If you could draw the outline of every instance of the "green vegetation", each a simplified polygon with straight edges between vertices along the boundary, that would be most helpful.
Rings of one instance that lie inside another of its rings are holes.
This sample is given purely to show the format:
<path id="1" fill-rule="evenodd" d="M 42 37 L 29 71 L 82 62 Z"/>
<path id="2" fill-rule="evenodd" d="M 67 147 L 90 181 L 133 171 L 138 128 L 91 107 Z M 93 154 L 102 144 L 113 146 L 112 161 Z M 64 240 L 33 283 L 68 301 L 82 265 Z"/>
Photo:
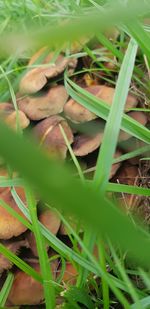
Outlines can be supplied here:
<path id="1" fill-rule="evenodd" d="M 134 203 L 135 199 L 141 202 L 149 218 L 150 191 L 149 186 L 150 168 L 149 164 L 150 152 L 150 133 L 149 129 L 150 119 L 150 43 L 150 5 L 149 1 L 119 1 L 103 0 L 99 1 L 89 0 L 64 0 L 60 1 L 31 0 L 17 1 L 11 0 L 0 1 L 1 44 L 0 49 L 0 102 L 13 102 L 16 113 L 16 131 L 11 129 L 1 120 L 0 125 L 0 153 L 2 164 L 4 160 L 9 172 L 7 176 L 0 174 L 0 189 L 9 187 L 13 198 L 19 209 L 20 213 L 13 209 L 0 193 L 0 205 L 23 224 L 28 230 L 34 233 L 37 247 L 40 270 L 31 264 L 27 254 L 29 247 L 19 251 L 19 255 L 0 242 L 0 253 L 6 257 L 18 268 L 43 285 L 44 295 L 44 304 L 39 302 L 35 307 L 48 309 L 59 308 L 86 308 L 90 309 L 103 308 L 120 308 L 135 309 L 150 308 L 150 246 L 149 221 L 137 211 L 132 212 L 132 205 L 126 205 L 126 197 L 128 202 Z M 75 155 L 66 133 L 61 122 L 59 127 L 68 149 L 68 154 L 65 163 L 53 157 L 48 157 L 44 150 L 34 140 L 32 134 L 33 120 L 30 127 L 23 132 L 19 120 L 17 97 L 20 81 L 28 70 L 35 67 L 45 67 L 41 62 L 27 67 L 28 62 L 37 49 L 46 45 L 54 52 L 54 59 L 63 52 L 67 59 L 78 59 L 79 65 L 71 73 L 66 69 L 53 82 L 65 85 L 68 95 L 90 111 L 102 119 L 104 132 L 102 142 L 95 165 L 84 167 L 85 162 Z M 109 177 L 113 163 L 133 162 L 140 171 L 137 182 L 121 182 Z M 54 209 L 67 231 L 67 236 L 55 236 L 39 219 L 39 212 L 45 208 L 50 211 Z M 83 82 L 88 85 L 87 75 L 91 83 L 95 82 L 115 87 L 115 92 L 112 104 L 108 105 L 105 100 L 95 96 L 82 86 Z M 0 295 L 0 308 L 8 308 L 7 299 L 13 285 L 16 269 L 15 267 L 3 274 Z M 138 99 L 138 107 L 129 107 L 126 112 L 143 112 L 148 119 L 146 125 L 140 123 L 125 113 L 125 104 L 129 92 Z M 65 282 L 64 277 L 67 263 L 71 263 L 76 273 L 76 281 Z M 120 129 L 132 137 L 126 142 L 119 140 L 119 149 L 125 149 L 115 158 Z M 55 279 L 53 276 L 53 265 L 58 259 L 61 267 Z M 26 196 L 26 202 L 21 199 L 16 187 L 24 188 Z M 46 246 L 52 248 L 52 254 L 47 253 Z M 113 29 L 110 40 L 107 31 Z M 125 205 L 119 203 L 122 197 Z M 21 308 L 32 308 L 32 306 L 22 306 Z M 18 174 L 13 175 L 13 171 L 17 170 Z"/>

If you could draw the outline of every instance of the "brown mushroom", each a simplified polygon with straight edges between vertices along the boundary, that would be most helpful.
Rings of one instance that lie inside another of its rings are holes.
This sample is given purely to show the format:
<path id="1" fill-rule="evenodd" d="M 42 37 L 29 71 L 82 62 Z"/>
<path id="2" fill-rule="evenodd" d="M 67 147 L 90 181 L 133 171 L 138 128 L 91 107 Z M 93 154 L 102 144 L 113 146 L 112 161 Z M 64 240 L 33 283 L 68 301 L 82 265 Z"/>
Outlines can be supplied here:
<path id="1" fill-rule="evenodd" d="M 52 116 L 45 119 L 38 123 L 33 129 L 33 133 L 35 137 L 40 143 L 40 145 L 44 147 L 47 153 L 52 156 L 53 155 L 63 159 L 66 157 L 67 150 L 67 146 L 66 144 L 59 125 L 61 125 L 63 129 L 70 144 L 73 142 L 73 135 L 71 130 L 68 124 L 65 119 L 60 116 L 56 115 L 57 116 Z"/>
<path id="2" fill-rule="evenodd" d="M 98 132 L 100 133 L 97 133 L 93 136 L 89 136 L 84 134 L 80 134 L 75 137 L 74 139 L 73 150 L 75 155 L 78 156 L 83 156 L 87 155 L 97 149 L 100 145 L 102 141 L 103 136 L 103 132 Z"/>
<path id="3" fill-rule="evenodd" d="M 13 253 L 16 255 L 18 255 L 20 251 L 21 247 L 26 247 L 26 242 L 25 240 L 11 239 L 13 240 L 1 241 L 1 242 L 3 245 Z M 0 253 L 0 273 L 1 273 L 5 270 L 7 270 L 11 268 L 12 266 L 12 262 L 6 258 L 3 254 Z"/>
<path id="4" fill-rule="evenodd" d="M 66 218 L 67 221 L 73 230 L 77 230 L 78 223 L 76 218 L 74 216 L 68 215 Z M 66 223 L 61 222 L 61 224 L 59 230 L 59 234 L 62 235 L 68 235 L 69 233 L 68 229 L 65 224 Z M 80 231 L 77 232 L 81 233 L 83 232 L 83 230 L 80 226 Z"/>
<path id="5" fill-rule="evenodd" d="M 4 177 L 1 179 L 5 178 L 3 179 L 7 179 L 9 176 L 9 174 L 7 170 L 3 165 L 1 168 L 0 166 L 0 177 Z M 0 186 L 0 194 L 7 189 L 8 189 L 8 187 L 4 187 Z M 14 177 L 18 174 L 16 172 L 12 172 L 14 173 L 10 176 Z"/>
<path id="6" fill-rule="evenodd" d="M 89 122 L 89 123 L 84 125 L 84 128 L 82 128 L 80 124 L 79 129 L 80 130 L 86 133 L 81 133 L 77 134 L 74 138 L 74 142 L 72 148 L 76 156 L 85 156 L 94 151 L 101 145 L 103 139 L 104 131 L 104 123 L 99 119 Z M 120 136 L 120 141 L 124 140 L 125 139 L 121 139 L 122 137 L 122 136 Z"/>
<path id="7" fill-rule="evenodd" d="M 78 123 L 83 122 L 90 121 L 96 118 L 97 118 L 97 116 L 86 108 L 81 105 L 72 99 L 71 99 L 65 104 L 64 108 L 64 112 L 67 118 L 68 118 L 74 122 Z M 115 88 L 110 87 L 103 85 L 91 85 L 93 86 L 86 87 L 85 90 L 92 94 L 103 101 L 107 104 L 110 105 L 112 104 L 115 91 Z M 137 103 L 137 98 L 129 94 L 126 102 L 125 111 L 136 106 L 138 102 Z"/>
<path id="8" fill-rule="evenodd" d="M 77 269 L 75 267 L 71 262 L 67 261 L 66 264 L 66 266 L 62 280 L 62 283 L 65 285 L 75 285 L 77 279 L 78 273 Z M 57 274 L 57 278 L 59 276 L 61 269 L 61 265 L 59 270 L 58 268 Z"/>
<path id="9" fill-rule="evenodd" d="M 0 206 L 0 239 L 2 239 L 6 240 L 11 238 L 15 236 L 15 237 L 21 234 L 27 230 L 27 227 L 24 225 L 17 219 L 13 216 L 1 205 Z M 3 192 L 1 193 L 0 198 L 1 199 L 19 214 L 23 217 L 25 217 L 24 216 L 18 207 L 16 203 L 11 194 L 10 187 Z M 23 189 L 18 187 L 19 188 L 15 188 L 17 193 L 21 199 L 25 204 L 25 194 Z"/>
<path id="10" fill-rule="evenodd" d="M 132 185 L 130 186 L 138 185 L 139 175 L 139 171 L 137 166 L 134 166 L 127 163 L 125 163 L 119 171 L 115 177 L 115 180 L 119 183 L 127 185 Z M 133 210 L 135 206 L 137 200 L 135 195 L 129 194 L 122 194 L 120 198 L 118 198 L 119 204 L 122 209 L 126 211 Z"/>
<path id="11" fill-rule="evenodd" d="M 34 64 L 42 59 L 42 64 L 44 65 L 31 69 L 29 69 L 22 79 L 20 83 L 20 92 L 23 93 L 33 94 L 41 90 L 46 84 L 48 80 L 57 76 L 63 72 L 68 67 L 69 72 L 73 72 L 74 68 L 76 67 L 77 61 L 75 58 L 65 58 L 64 55 L 60 54 L 53 62 L 54 57 L 55 59 L 55 55 L 53 52 L 49 53 L 48 54 L 48 49 L 45 47 L 38 51 L 31 59 L 28 65 L 30 66 Z"/>
<path id="12" fill-rule="evenodd" d="M 21 128 L 24 129 L 29 126 L 30 122 L 26 115 L 25 115 L 23 111 L 19 110 L 18 111 L 18 112 L 14 110 L 13 104 L 5 102 L 7 103 L 0 103 L 0 116 L 5 122 L 5 123 L 13 129 L 16 129 L 17 127 L 17 118 L 18 116 L 18 121 Z"/>
<path id="13" fill-rule="evenodd" d="M 43 285 L 39 282 L 27 274 L 20 270 L 16 270 L 18 271 L 15 274 L 15 275 L 12 287 L 10 292 L 8 298 L 9 305 L 17 305 L 15 306 L 24 305 L 37 305 L 42 303 L 44 299 Z M 51 262 L 51 267 L 54 280 L 55 279 L 57 266 L 58 264 L 56 260 Z M 40 273 L 40 267 L 37 260 L 36 262 L 34 258 L 33 263 L 29 262 L 30 266 L 34 268 L 34 270 Z"/>
<path id="14" fill-rule="evenodd" d="M 75 123 L 85 122 L 90 121 L 97 118 L 97 116 L 86 108 L 72 99 L 71 99 L 65 104 L 64 108 L 64 112 L 66 117 Z"/>
<path id="15" fill-rule="evenodd" d="M 53 115 L 61 113 L 63 111 L 63 107 L 67 100 L 68 96 L 64 86 L 59 85 L 51 88 L 46 92 L 40 95 L 36 96 L 29 97 L 29 96 L 19 99 L 18 100 L 18 105 L 19 109 L 25 113 L 31 120 L 40 120 L 44 118 L 46 118 Z"/>
<path id="16" fill-rule="evenodd" d="M 119 183 L 129 185 L 135 185 L 136 178 L 137 180 L 139 176 L 139 171 L 137 166 L 134 166 L 127 163 L 125 163 L 119 171 L 116 176 L 117 179 Z"/>
<path id="17" fill-rule="evenodd" d="M 56 212 L 52 210 L 46 209 L 46 210 L 42 212 L 39 216 L 39 220 L 52 234 L 56 235 L 59 229 L 60 225 L 60 219 Z M 39 256 L 38 255 L 36 244 L 36 241 L 33 232 L 29 232 L 27 235 L 27 239 L 29 244 L 29 246 L 31 250 L 35 256 Z M 47 248 L 48 250 L 48 245 Z"/>
<path id="18" fill-rule="evenodd" d="M 138 122 L 142 125 L 145 126 L 148 120 L 147 121 L 147 116 L 142 112 L 134 111 L 132 112 L 128 112 L 130 113 L 126 114 Z M 124 131 L 120 131 L 119 137 L 119 141 L 124 141 L 130 138 L 131 136 L 130 134 Z"/>
<path id="19" fill-rule="evenodd" d="M 115 175 L 117 171 L 120 167 L 121 166 L 121 162 L 116 163 L 112 164 L 110 175 L 109 179 L 110 179 Z M 114 158 L 117 158 L 121 156 L 122 154 L 123 153 L 119 150 L 116 150 L 115 155 L 114 153 Z"/>
<path id="20" fill-rule="evenodd" d="M 115 175 L 121 164 L 121 162 L 116 163 L 112 164 L 110 175 L 109 179 L 110 179 Z M 93 177 L 93 173 L 96 169 L 96 165 L 95 167 L 96 163 L 94 158 L 94 165 L 92 162 L 92 166 L 90 166 L 86 171 L 85 169 L 84 174 L 89 174 L 90 172 L 92 177 Z M 117 158 L 121 156 L 122 152 L 120 150 L 116 150 L 114 157 L 115 158 Z"/>
<path id="21" fill-rule="evenodd" d="M 28 127 L 30 123 L 29 119 L 28 119 L 23 111 L 19 110 L 18 113 L 18 116 L 17 116 L 17 112 L 15 111 L 14 111 L 7 117 L 5 121 L 7 125 L 11 127 L 11 128 L 16 130 L 17 126 L 17 117 L 18 117 L 18 122 L 20 127 L 23 129 L 27 128 Z"/>

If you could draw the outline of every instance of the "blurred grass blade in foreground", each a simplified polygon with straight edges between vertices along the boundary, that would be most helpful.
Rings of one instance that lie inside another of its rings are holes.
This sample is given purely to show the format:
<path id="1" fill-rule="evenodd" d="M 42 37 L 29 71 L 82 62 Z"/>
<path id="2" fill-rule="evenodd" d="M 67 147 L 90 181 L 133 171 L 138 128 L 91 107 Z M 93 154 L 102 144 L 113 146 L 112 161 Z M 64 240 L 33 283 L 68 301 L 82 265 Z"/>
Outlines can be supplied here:
<path id="1" fill-rule="evenodd" d="M 112 241 L 121 245 L 124 250 L 127 250 L 129 255 L 140 263 L 144 263 L 145 265 L 149 265 L 150 252 L 149 247 L 150 241 L 150 237 L 148 233 L 140 228 L 136 227 L 126 216 L 109 201 L 100 194 L 95 192 L 95 190 L 84 185 L 78 180 L 74 179 L 68 169 L 58 162 L 52 161 L 48 159 L 40 152 L 38 150 L 34 143 L 23 137 L 19 136 L 8 128 L 4 124 L 0 123 L 0 138 L 1 142 L 0 149 L 1 154 L 12 167 L 17 169 L 33 188 L 37 190 L 42 198 L 50 204 L 62 209 L 66 212 L 70 212 L 75 214 L 92 226 L 101 235 L 108 236 Z M 141 255 L 141 250 L 143 254 Z"/>

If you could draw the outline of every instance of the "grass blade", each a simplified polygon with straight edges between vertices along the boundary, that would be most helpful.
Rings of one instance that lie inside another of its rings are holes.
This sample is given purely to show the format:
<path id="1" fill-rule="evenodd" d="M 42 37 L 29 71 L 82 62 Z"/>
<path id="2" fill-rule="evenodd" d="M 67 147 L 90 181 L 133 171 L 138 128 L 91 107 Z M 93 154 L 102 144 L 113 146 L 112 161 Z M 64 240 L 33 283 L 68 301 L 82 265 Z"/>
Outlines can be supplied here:
<path id="1" fill-rule="evenodd" d="M 129 88 L 131 81 L 137 50 L 137 45 L 132 39 L 130 42 L 123 61 L 119 75 L 113 100 L 113 101 L 107 121 L 104 132 L 104 136 L 103 140 L 98 157 L 96 169 L 94 177 L 94 185 L 98 188 L 100 185 L 100 190 L 105 190 L 108 181 L 113 160 L 113 158 L 117 143 L 120 129 L 123 112 L 129 90 Z M 114 125 L 115 122 L 115 127 Z"/>
<path id="2" fill-rule="evenodd" d="M 77 85 L 73 82 L 65 75 L 65 84 L 67 91 L 72 98 L 95 114 L 101 118 L 105 120 L 107 120 L 109 114 L 110 108 L 105 102 L 97 98 L 88 92 Z M 122 118 L 121 129 L 125 131 L 135 137 L 145 142 L 146 143 L 150 144 L 150 132 L 149 130 L 127 115 L 124 114 Z"/>
<path id="3" fill-rule="evenodd" d="M 52 275 L 50 267 L 50 265 L 47 253 L 44 239 L 40 231 L 40 228 L 38 223 L 37 212 L 36 202 L 34 196 L 28 186 L 26 186 L 26 194 L 28 207 L 32 222 L 33 231 L 35 236 L 40 266 L 42 275 L 44 292 L 45 298 L 45 303 L 46 309 L 52 308 L 51 309 L 55 308 L 55 293 L 53 285 L 51 284 L 52 280 Z"/>
<path id="4" fill-rule="evenodd" d="M 150 241 L 150 237 L 145 231 L 140 228 L 135 228 L 128 218 L 108 200 L 104 199 L 102 195 L 94 191 L 88 186 L 84 185 L 78 180 L 73 178 L 67 168 L 57 161 L 57 162 L 48 159 L 39 151 L 37 151 L 37 147 L 26 138 L 18 135 L 8 128 L 4 124 L 0 123 L 0 137 L 1 143 L 0 148 L 0 152 L 10 164 L 20 172 L 30 184 L 32 186 L 37 190 L 42 198 L 49 203 L 70 213 L 70 204 L 71 206 L 71 212 L 74 213 L 89 224 L 96 231 L 100 234 L 107 235 L 110 237 L 113 242 L 119 242 L 121 247 L 126 250 L 128 248 L 131 257 L 136 259 L 141 263 L 149 264 L 150 253 L 148 248 L 148 244 Z M 77 203 L 76 197 L 81 196 Z M 15 149 L 11 146 L 15 144 Z M 139 246 L 135 246 L 137 242 Z M 18 161 L 18 155 L 20 159 Z M 17 158 L 16 155 L 16 150 L 17 152 Z M 141 257 L 141 252 L 143 253 Z"/>
<path id="5" fill-rule="evenodd" d="M 5 306 L 5 304 L 7 300 L 9 293 L 13 283 L 14 277 L 14 275 L 10 272 L 9 272 L 6 279 L 4 284 L 0 292 L 0 306 Z"/>
<path id="6" fill-rule="evenodd" d="M 136 41 L 139 46 L 140 46 L 144 53 L 150 61 L 150 44 L 149 46 L 150 37 L 149 33 L 147 33 L 142 25 L 138 20 L 135 19 L 131 22 L 126 24 L 130 34 Z"/>

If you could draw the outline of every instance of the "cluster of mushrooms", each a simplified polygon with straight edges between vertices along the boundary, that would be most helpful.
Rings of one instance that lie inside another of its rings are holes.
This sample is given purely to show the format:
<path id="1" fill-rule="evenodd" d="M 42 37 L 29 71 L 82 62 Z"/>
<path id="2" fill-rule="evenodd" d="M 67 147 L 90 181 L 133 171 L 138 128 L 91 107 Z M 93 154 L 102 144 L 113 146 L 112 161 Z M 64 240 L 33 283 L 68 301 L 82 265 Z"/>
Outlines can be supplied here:
<path id="1" fill-rule="evenodd" d="M 65 160 L 68 155 L 68 149 L 61 128 L 63 128 L 65 134 L 68 142 L 70 144 L 75 155 L 78 159 L 86 175 L 92 174 L 96 164 L 97 154 L 103 138 L 104 126 L 104 121 L 74 100 L 70 98 L 63 84 L 63 76 L 65 69 L 71 75 L 75 70 L 78 64 L 77 59 L 66 57 L 63 53 L 56 56 L 45 47 L 39 50 L 30 60 L 25 73 L 20 82 L 19 92 L 16 94 L 18 109 L 18 114 L 10 102 L 5 102 L 0 104 L 0 116 L 11 128 L 16 130 L 17 116 L 22 130 L 30 129 L 31 133 L 47 155 L 53 155 L 61 160 Z M 19 255 L 38 272 L 40 272 L 38 260 L 38 255 L 34 235 L 19 221 L 0 205 L 0 235 L 1 243 L 14 253 Z M 44 301 L 44 297 L 42 285 L 19 269 L 14 269 L 14 281 L 8 298 L 7 305 L 11 307 L 25 305 L 35 305 L 40 304 Z M 132 184 L 136 184 L 139 173 L 137 162 L 130 160 L 120 168 L 121 163 L 112 164 L 110 179 L 114 178 L 121 183 Z M 48 230 L 62 239 L 67 237 L 67 231 L 56 212 L 46 208 L 39 209 L 38 214 L 39 220 Z M 100 83 L 100 80 L 88 80 L 84 77 L 80 85 L 90 93 L 106 102 L 106 104 L 111 105 L 113 99 L 115 88 Z M 145 126 L 149 122 L 145 112 L 128 111 L 138 105 L 138 98 L 129 92 L 125 107 L 125 112 L 131 117 Z M 77 275 L 77 269 L 67 260 L 65 271 L 61 283 L 65 285 L 74 283 Z M 11 193 L 11 188 L 0 188 L 0 198 L 9 205 L 22 216 L 23 216 L 16 203 L 14 198 Z M 11 269 L 12 263 L 0 253 L 0 270 L 2 279 L 6 270 Z M 61 268 L 61 262 L 57 259 L 52 260 L 51 264 L 54 280 L 59 276 Z M 27 204 L 24 189 L 21 186 L 14 189 L 27 208 Z M 118 142 L 120 144 L 130 139 L 130 135 L 120 130 Z M 5 165 L 1 165 L 0 172 L 0 176 L 9 176 Z M 125 199 L 125 203 L 129 208 L 132 204 L 132 197 L 126 195 Z M 115 157 L 118 157 L 124 152 L 120 147 L 116 151 Z M 47 251 L 51 258 L 55 253 L 47 245 Z"/>

